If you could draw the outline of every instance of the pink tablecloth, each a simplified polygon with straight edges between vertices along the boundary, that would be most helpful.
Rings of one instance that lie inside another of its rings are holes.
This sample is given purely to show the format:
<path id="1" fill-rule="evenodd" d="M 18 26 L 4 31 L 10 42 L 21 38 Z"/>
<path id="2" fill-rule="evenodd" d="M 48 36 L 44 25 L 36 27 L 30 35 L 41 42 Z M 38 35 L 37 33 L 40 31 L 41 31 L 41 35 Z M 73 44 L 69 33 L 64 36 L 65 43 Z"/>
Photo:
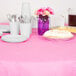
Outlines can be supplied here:
<path id="1" fill-rule="evenodd" d="M 52 40 L 48 41 L 48 40 L 42 38 L 41 36 L 37 35 L 36 31 L 37 30 L 33 29 L 33 32 L 29 40 L 26 41 L 21 43 L 9 43 L 1 41 L 1 38 L 0 41 L 0 76 L 76 76 L 76 36 L 72 39 L 68 41 L 58 41 Z"/>

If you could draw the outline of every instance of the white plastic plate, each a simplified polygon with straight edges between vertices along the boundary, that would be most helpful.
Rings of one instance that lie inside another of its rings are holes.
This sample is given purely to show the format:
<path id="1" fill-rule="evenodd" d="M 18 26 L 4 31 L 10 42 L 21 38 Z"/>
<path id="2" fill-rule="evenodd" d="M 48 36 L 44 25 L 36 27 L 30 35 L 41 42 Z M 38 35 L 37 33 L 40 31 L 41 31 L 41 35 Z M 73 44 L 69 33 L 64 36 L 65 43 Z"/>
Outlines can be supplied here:
<path id="1" fill-rule="evenodd" d="M 1 39 L 6 42 L 22 42 L 27 40 L 28 39 L 24 36 L 20 35 L 6 35 L 1 38 Z"/>

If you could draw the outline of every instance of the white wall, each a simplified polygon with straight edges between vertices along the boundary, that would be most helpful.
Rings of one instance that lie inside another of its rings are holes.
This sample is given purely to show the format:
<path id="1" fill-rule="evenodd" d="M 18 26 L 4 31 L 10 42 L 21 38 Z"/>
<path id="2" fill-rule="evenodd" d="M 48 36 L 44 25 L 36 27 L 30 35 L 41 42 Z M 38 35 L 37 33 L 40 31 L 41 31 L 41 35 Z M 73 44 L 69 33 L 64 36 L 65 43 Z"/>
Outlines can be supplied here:
<path id="1" fill-rule="evenodd" d="M 7 22 L 8 21 L 6 15 L 9 13 L 14 14 L 12 13 L 20 14 L 21 8 L 21 6 L 22 2 L 26 2 L 24 1 L 32 3 L 31 4 L 31 10 L 32 8 L 31 12 L 33 16 L 34 15 L 34 11 L 38 8 L 48 6 L 52 7 L 54 10 L 56 15 L 62 13 L 64 15 L 68 14 L 67 13 L 67 10 L 69 7 L 74 8 L 76 7 L 76 0 L 0 0 L 0 22 Z"/>

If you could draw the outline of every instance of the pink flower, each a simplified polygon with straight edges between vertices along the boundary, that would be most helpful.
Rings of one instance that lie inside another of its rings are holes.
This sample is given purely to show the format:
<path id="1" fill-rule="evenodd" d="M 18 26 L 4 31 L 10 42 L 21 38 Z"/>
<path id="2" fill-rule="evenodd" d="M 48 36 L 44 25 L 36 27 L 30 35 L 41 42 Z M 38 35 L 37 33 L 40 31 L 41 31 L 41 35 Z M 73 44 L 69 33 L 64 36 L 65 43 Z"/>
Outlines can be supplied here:
<path id="1" fill-rule="evenodd" d="M 42 8 L 37 11 L 39 12 L 44 12 L 44 9 Z"/>
<path id="2" fill-rule="evenodd" d="M 46 9 L 49 13 L 50 11 L 50 14 L 54 15 L 54 12 L 52 8 L 48 7 Z"/>
<path id="3" fill-rule="evenodd" d="M 37 15 L 42 15 L 44 11 L 44 9 L 40 8 L 42 9 L 37 10 Z"/>

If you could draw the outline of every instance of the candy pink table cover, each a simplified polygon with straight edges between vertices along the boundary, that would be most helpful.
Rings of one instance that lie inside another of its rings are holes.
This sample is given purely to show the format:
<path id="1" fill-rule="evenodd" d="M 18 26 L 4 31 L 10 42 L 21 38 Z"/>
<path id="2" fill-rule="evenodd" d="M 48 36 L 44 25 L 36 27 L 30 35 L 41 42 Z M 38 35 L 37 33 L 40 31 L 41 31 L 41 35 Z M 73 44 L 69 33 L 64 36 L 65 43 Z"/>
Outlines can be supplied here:
<path id="1" fill-rule="evenodd" d="M 32 33 L 30 38 L 27 41 L 19 43 L 9 43 L 5 42 L 0 39 L 0 76 L 76 76 L 76 36 L 72 39 L 67 41 L 51 40 L 50 41 L 46 39 L 45 39 L 38 35 L 36 31 L 38 30 L 34 29 L 33 28 L 33 33 Z"/>

